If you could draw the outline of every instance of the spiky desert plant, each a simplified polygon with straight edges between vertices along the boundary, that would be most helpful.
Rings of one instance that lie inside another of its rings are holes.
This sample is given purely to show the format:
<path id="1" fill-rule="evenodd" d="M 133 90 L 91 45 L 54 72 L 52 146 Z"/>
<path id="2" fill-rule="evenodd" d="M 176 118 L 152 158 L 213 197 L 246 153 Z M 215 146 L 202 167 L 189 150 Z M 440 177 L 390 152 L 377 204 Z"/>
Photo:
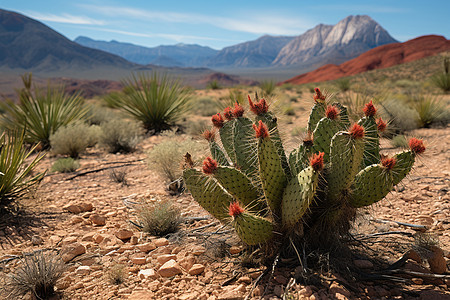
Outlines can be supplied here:
<path id="1" fill-rule="evenodd" d="M 445 57 L 443 63 L 443 72 L 436 74 L 431 77 L 431 81 L 436 87 L 440 88 L 443 92 L 447 93 L 450 92 L 450 59 L 449 57 Z"/>
<path id="2" fill-rule="evenodd" d="M 118 93 L 112 94 L 105 98 L 106 102 L 112 107 L 120 109 L 124 111 L 137 120 L 142 122 L 146 130 L 156 133 L 169 129 L 177 123 L 190 109 L 190 92 L 188 88 L 181 86 L 179 82 L 170 78 L 166 75 L 161 75 L 155 72 L 150 75 L 142 73 L 138 75 L 133 74 L 130 79 L 125 79 L 123 83 L 127 92 L 122 94 Z"/>
<path id="3" fill-rule="evenodd" d="M 265 97 L 269 97 L 273 95 L 277 87 L 276 82 L 273 80 L 263 80 L 260 84 L 259 86 L 262 92 L 262 95 Z"/>
<path id="4" fill-rule="evenodd" d="M 289 245 L 299 246 L 305 244 L 315 247 L 326 247 L 348 233 L 357 209 L 371 205 L 383 199 L 410 171 L 417 155 L 425 150 L 422 141 L 415 139 L 410 140 L 410 150 L 401 152 L 391 157 L 385 157 L 379 154 L 379 132 L 386 128 L 386 123 L 381 119 L 376 119 L 376 109 L 370 101 L 364 108 L 365 116 L 355 123 L 351 124 L 345 107 L 338 103 L 332 103 L 316 88 L 314 98 L 315 102 L 308 121 L 308 135 L 300 146 L 286 156 L 277 126 L 277 118 L 270 112 L 268 103 L 263 99 L 249 100 L 250 110 L 257 115 L 254 120 L 244 117 L 244 109 L 237 102 L 234 108 L 228 108 L 212 117 L 213 125 L 219 129 L 220 143 L 216 141 L 214 133 L 207 135 L 212 156 L 206 158 L 201 171 L 191 167 L 185 169 L 183 175 L 187 187 L 196 201 L 216 218 L 225 223 L 230 222 L 243 242 L 249 245 L 261 245 L 263 249 L 289 249 Z"/>
<path id="5" fill-rule="evenodd" d="M 0 137 L 0 204 L 7 204 L 12 200 L 22 195 L 32 186 L 40 182 L 45 173 L 32 174 L 37 165 L 44 155 L 39 154 L 33 159 L 29 158 L 36 148 L 36 146 L 30 149 L 27 149 L 24 144 L 25 133 L 22 131 L 14 131 L 12 132 L 4 132 Z"/>
<path id="6" fill-rule="evenodd" d="M 24 88 L 19 91 L 19 104 L 9 99 L 1 105 L 5 112 L 0 119 L 0 127 L 9 130 L 14 130 L 18 129 L 25 130 L 26 134 L 26 142 L 33 143 L 41 143 L 42 148 L 48 148 L 50 145 L 50 136 L 60 128 L 76 120 L 82 119 L 88 110 L 84 103 L 84 101 L 78 94 L 70 95 L 65 94 L 63 87 L 47 87 L 46 91 L 36 86 L 32 90 L 32 78 L 31 74 L 27 74 L 22 77 Z"/>
<path id="7" fill-rule="evenodd" d="M 70 173 L 76 171 L 80 166 L 80 165 L 79 161 L 70 157 L 66 157 L 68 158 L 60 158 L 54 162 L 51 169 L 55 172 L 62 173 Z"/>

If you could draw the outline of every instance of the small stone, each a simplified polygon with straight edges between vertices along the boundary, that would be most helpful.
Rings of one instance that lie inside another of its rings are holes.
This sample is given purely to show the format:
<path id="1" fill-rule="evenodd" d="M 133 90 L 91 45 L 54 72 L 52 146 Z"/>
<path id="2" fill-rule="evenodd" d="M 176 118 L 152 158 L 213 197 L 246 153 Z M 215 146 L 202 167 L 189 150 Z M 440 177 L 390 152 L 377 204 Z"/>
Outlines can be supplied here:
<path id="1" fill-rule="evenodd" d="M 148 243 L 141 244 L 136 246 L 137 249 L 141 252 L 147 253 L 155 249 L 156 249 L 156 245 L 152 242 L 148 242 Z"/>
<path id="2" fill-rule="evenodd" d="M 140 268 L 136 266 L 132 266 L 128 268 L 128 272 L 131 273 L 135 274 L 139 272 L 140 270 Z"/>
<path id="3" fill-rule="evenodd" d="M 205 266 L 201 264 L 195 264 L 189 269 L 188 274 L 194 276 L 195 276 L 200 274 L 204 272 Z"/>
<path id="4" fill-rule="evenodd" d="M 100 234 L 95 234 L 93 237 L 93 241 L 98 244 L 102 242 L 104 240 L 104 236 Z"/>
<path id="5" fill-rule="evenodd" d="M 82 254 L 86 253 L 86 247 L 81 244 L 77 242 L 66 245 L 61 248 L 61 256 L 63 261 L 67 263 L 75 257 Z"/>
<path id="6" fill-rule="evenodd" d="M 39 236 L 35 235 L 33 235 L 31 239 L 31 241 L 34 246 L 41 245 L 43 243 L 43 239 Z"/>
<path id="7" fill-rule="evenodd" d="M 73 289 L 75 290 L 82 289 L 84 286 L 83 282 L 80 282 L 76 283 L 74 286 L 73 284 Z"/>
<path id="8" fill-rule="evenodd" d="M 249 284 L 253 281 L 252 280 L 249 276 L 243 276 L 239 278 L 237 282 L 240 283 Z"/>
<path id="9" fill-rule="evenodd" d="M 158 271 L 159 275 L 160 275 L 163 277 L 171 277 L 176 275 L 182 273 L 181 267 L 179 265 L 174 259 L 167 261 L 166 263 L 162 265 Z"/>
<path id="10" fill-rule="evenodd" d="M 421 278 L 412 278 L 411 280 L 414 284 L 418 285 L 422 285 L 423 283 L 423 279 Z"/>
<path id="11" fill-rule="evenodd" d="M 154 270 L 155 269 L 143 269 L 145 270 L 140 270 L 138 274 L 138 277 L 142 279 L 150 278 L 151 279 L 155 279 L 157 276 Z"/>
<path id="12" fill-rule="evenodd" d="M 157 246 L 155 247 L 160 247 L 165 246 L 169 244 L 169 241 L 165 238 L 160 238 L 153 240 L 153 243 Z"/>
<path id="13" fill-rule="evenodd" d="M 97 214 L 92 214 L 91 216 L 90 214 L 89 220 L 95 225 L 100 226 L 104 226 L 106 223 L 106 218 Z"/>
<path id="14" fill-rule="evenodd" d="M 306 286 L 299 291 L 299 295 L 303 296 L 304 297 L 311 297 L 313 294 L 313 292 L 310 286 Z"/>
<path id="15" fill-rule="evenodd" d="M 373 268 L 373 263 L 368 260 L 354 260 L 353 262 L 356 267 L 363 269 L 369 269 Z"/>
<path id="16" fill-rule="evenodd" d="M 139 240 L 138 237 L 133 235 L 130 239 L 130 243 L 133 245 L 137 245 Z"/>
<path id="17" fill-rule="evenodd" d="M 70 224 L 74 225 L 80 223 L 84 221 L 83 217 L 79 216 L 73 216 L 70 220 Z"/>
<path id="18" fill-rule="evenodd" d="M 277 275 L 274 279 L 276 282 L 282 285 L 286 285 L 288 283 L 288 279 L 285 276 L 281 275 Z"/>
<path id="19" fill-rule="evenodd" d="M 164 254 L 157 257 L 158 264 L 159 262 L 162 265 L 168 261 L 171 260 L 176 260 L 176 255 L 172 254 Z"/>
<path id="20" fill-rule="evenodd" d="M 127 299 L 130 300 L 134 300 L 151 299 L 155 299 L 155 296 L 154 292 L 147 290 L 134 290 Z"/>
<path id="21" fill-rule="evenodd" d="M 192 249 L 191 253 L 196 256 L 198 256 L 204 254 L 206 251 L 205 247 L 201 246 L 199 246 Z"/>
<path id="22" fill-rule="evenodd" d="M 447 266 L 446 261 L 444 257 L 444 253 L 442 249 L 436 246 L 432 246 L 430 250 L 432 251 L 431 256 L 427 260 L 430 266 L 430 269 L 432 273 L 441 274 L 445 273 L 447 269 Z"/>
<path id="23" fill-rule="evenodd" d="M 273 292 L 277 297 L 281 297 L 283 293 L 283 287 L 280 285 L 276 285 Z"/>
<path id="24" fill-rule="evenodd" d="M 189 270 L 196 262 L 196 258 L 192 255 L 188 255 L 180 260 L 179 263 L 184 270 Z"/>
<path id="25" fill-rule="evenodd" d="M 65 206 L 64 205 L 63 210 L 66 210 L 70 212 L 70 213 L 74 213 L 76 214 L 81 213 L 81 208 L 77 205 L 73 204 L 69 204 Z"/>
<path id="26" fill-rule="evenodd" d="M 138 265 L 142 265 L 147 263 L 146 258 L 147 257 L 132 257 L 131 260 L 132 263 Z"/>
<path id="27" fill-rule="evenodd" d="M 76 274 L 78 275 L 85 276 L 83 275 L 88 275 L 90 272 L 90 267 L 88 266 L 79 266 L 75 271 Z"/>
<path id="28" fill-rule="evenodd" d="M 241 248 L 237 246 L 232 246 L 231 248 L 230 246 L 229 252 L 231 255 L 238 254 L 241 252 Z"/>
<path id="29" fill-rule="evenodd" d="M 90 232 L 86 234 L 81 238 L 82 241 L 86 241 L 91 242 L 93 241 L 93 237 L 97 234 L 94 232 Z"/>
<path id="30" fill-rule="evenodd" d="M 114 233 L 117 238 L 123 241 L 130 239 L 133 235 L 133 232 L 129 230 L 124 229 L 120 229 Z"/>
<path id="31" fill-rule="evenodd" d="M 334 283 L 330 286 L 329 290 L 332 294 L 336 294 L 338 293 L 347 297 L 350 297 L 350 292 L 343 287 L 336 283 Z"/>
<path id="32" fill-rule="evenodd" d="M 80 207 L 81 211 L 81 212 L 85 212 L 92 211 L 93 209 L 93 205 L 90 203 L 86 203 L 82 202 L 84 203 L 79 203 L 78 206 Z"/>

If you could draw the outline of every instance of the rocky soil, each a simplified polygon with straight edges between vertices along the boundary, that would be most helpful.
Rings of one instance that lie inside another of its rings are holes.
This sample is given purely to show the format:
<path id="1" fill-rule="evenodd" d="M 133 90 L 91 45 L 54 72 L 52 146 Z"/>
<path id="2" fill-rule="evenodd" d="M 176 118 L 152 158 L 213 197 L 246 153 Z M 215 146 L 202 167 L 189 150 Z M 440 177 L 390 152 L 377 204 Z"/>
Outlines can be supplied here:
<path id="1" fill-rule="evenodd" d="M 361 243 L 356 243 L 349 263 L 357 266 L 363 273 L 394 276 L 401 281 L 388 276 L 362 279 L 356 273 L 354 280 L 324 267 L 322 274 L 310 274 L 309 278 L 294 277 L 301 269 L 295 266 L 291 268 L 280 267 L 257 281 L 267 267 L 240 263 L 247 260 L 243 248 L 229 227 L 223 227 L 206 213 L 192 198 L 189 193 L 175 194 L 169 192 L 168 185 L 155 170 L 150 170 L 146 163 L 147 151 L 164 138 L 155 136 L 146 138 L 133 154 L 108 154 L 96 148 L 81 156 L 81 168 L 75 173 L 66 174 L 48 173 L 32 196 L 18 202 L 17 209 L 3 215 L 0 219 L 0 276 L 10 273 L 21 263 L 17 256 L 38 250 L 59 251 L 68 267 L 56 285 L 61 299 L 245 299 L 358 299 L 450 299 L 450 275 L 449 271 L 450 249 L 450 148 L 450 127 L 418 130 L 411 135 L 427 140 L 428 150 L 416 164 L 411 176 L 375 207 L 362 212 L 356 223 L 353 236 Z M 154 237 L 140 231 L 132 222 L 137 222 L 137 212 L 143 202 L 154 202 L 171 199 L 180 208 L 185 219 L 180 232 L 164 237 Z M 411 251 L 399 265 L 397 273 L 385 271 L 390 265 L 397 261 L 409 250 L 414 249 L 414 236 L 423 230 L 439 240 L 438 248 L 429 252 Z M 126 172 L 127 185 L 115 182 L 111 178 L 112 169 Z M 40 171 L 49 168 L 56 158 L 48 155 L 40 166 Z M 110 280 L 122 270 L 123 282 L 117 285 Z M 407 224 L 424 225 L 418 229 Z M 383 140 L 384 145 L 389 148 L 389 144 Z M 397 149 L 387 149 L 394 153 Z"/>

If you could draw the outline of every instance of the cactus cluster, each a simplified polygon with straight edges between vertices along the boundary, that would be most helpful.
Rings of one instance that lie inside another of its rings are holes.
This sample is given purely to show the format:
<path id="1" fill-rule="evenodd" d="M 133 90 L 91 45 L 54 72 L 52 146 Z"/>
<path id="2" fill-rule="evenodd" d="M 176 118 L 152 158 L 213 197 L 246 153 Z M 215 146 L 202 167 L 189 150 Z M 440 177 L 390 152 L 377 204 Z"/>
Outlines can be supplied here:
<path id="1" fill-rule="evenodd" d="M 277 118 L 269 110 L 269 106 L 265 99 L 248 99 L 251 111 L 256 115 L 253 120 L 244 116 L 244 108 L 237 103 L 212 117 L 213 130 L 204 132 L 204 136 L 209 142 L 211 156 L 204 161 L 202 170 L 186 168 L 183 174 L 185 184 L 195 200 L 216 218 L 225 223 L 230 222 L 243 242 L 249 245 L 279 244 L 292 237 L 319 241 L 330 233 L 342 234 L 348 231 L 350 222 L 357 208 L 371 205 L 383 199 L 410 171 L 417 155 L 425 150 L 422 140 L 410 139 L 410 149 L 389 157 L 380 154 L 379 134 L 387 127 L 382 118 L 376 119 L 376 109 L 370 101 L 363 109 L 365 116 L 351 125 L 345 106 L 338 103 L 331 104 L 317 87 L 307 127 L 308 133 L 302 144 L 287 156 L 277 127 Z M 217 129 L 220 137 L 220 143 L 215 138 Z"/>

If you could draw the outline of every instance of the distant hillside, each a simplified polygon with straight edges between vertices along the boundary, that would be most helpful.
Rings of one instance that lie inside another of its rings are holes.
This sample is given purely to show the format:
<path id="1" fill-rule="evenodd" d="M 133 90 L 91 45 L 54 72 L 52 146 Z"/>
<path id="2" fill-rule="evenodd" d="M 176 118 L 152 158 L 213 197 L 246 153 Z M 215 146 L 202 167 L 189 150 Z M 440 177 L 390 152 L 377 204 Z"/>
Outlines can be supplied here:
<path id="1" fill-rule="evenodd" d="M 135 65 L 122 58 L 112 54 L 97 50 L 85 47 L 73 42 L 45 25 L 37 21 L 17 13 L 3 10 L 0 10 L 0 67 L 5 67 L 15 69 L 20 69 L 34 71 L 51 71 L 67 69 L 90 69 L 98 67 L 106 67 L 113 66 L 116 68 L 123 68 L 130 69 Z"/>
<path id="2" fill-rule="evenodd" d="M 217 54 L 218 51 L 211 48 L 197 45 L 181 44 L 165 46 L 152 47 L 152 48 L 135 45 L 130 43 L 126 43 L 115 41 L 100 41 L 91 39 L 83 36 L 79 36 L 73 41 L 86 47 L 102 50 L 122 57 L 132 62 L 145 65 L 149 64 L 172 67 L 174 66 L 181 67 L 198 67 L 205 66 L 206 62 L 212 57 Z"/>
<path id="3" fill-rule="evenodd" d="M 416 38 L 403 43 L 397 43 L 381 46 L 368 51 L 356 58 L 339 65 L 329 64 L 319 68 L 311 72 L 299 75 L 284 82 L 285 83 L 300 84 L 312 82 L 317 82 L 336 79 L 343 77 L 357 74 L 371 70 L 385 68 L 404 63 L 410 62 L 442 52 L 446 51 L 450 51 L 450 41 L 442 36 L 430 35 Z"/>

